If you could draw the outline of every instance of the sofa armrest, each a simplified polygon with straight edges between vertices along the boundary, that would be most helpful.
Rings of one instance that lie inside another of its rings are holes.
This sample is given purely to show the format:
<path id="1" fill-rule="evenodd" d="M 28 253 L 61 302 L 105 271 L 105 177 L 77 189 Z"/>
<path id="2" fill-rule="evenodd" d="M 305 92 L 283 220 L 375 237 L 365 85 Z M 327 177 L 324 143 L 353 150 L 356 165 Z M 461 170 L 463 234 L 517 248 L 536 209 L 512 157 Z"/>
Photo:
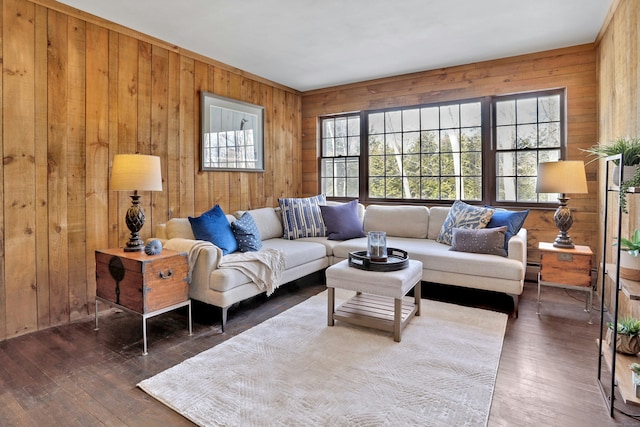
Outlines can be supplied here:
<path id="1" fill-rule="evenodd" d="M 527 257 L 527 231 L 525 228 L 521 228 L 517 235 L 512 236 L 508 243 L 508 258 L 517 260 L 522 262 L 524 268 L 526 271 Z"/>
<path id="2" fill-rule="evenodd" d="M 200 240 L 196 240 L 181 238 L 174 238 L 167 240 L 164 244 L 164 248 L 176 251 L 186 253 L 188 256 L 190 277 L 192 282 L 198 281 L 204 283 L 208 286 L 208 280 L 210 273 L 218 267 L 223 254 L 221 249 L 211 243 Z"/>

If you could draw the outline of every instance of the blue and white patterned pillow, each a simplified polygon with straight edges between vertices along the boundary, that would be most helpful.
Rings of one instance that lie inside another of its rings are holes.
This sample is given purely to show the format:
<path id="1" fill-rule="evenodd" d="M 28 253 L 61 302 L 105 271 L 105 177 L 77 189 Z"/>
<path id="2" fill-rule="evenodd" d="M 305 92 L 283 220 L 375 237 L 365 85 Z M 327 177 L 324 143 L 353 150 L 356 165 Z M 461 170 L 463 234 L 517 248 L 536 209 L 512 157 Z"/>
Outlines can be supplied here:
<path id="1" fill-rule="evenodd" d="M 494 209 L 469 205 L 457 199 L 453 204 L 442 226 L 436 241 L 444 244 L 451 245 L 452 241 L 452 232 L 453 228 L 481 229 L 486 227 L 494 213 Z"/>
<path id="2" fill-rule="evenodd" d="M 324 237 L 326 234 L 326 228 L 319 205 L 326 205 L 326 198 L 324 194 L 307 198 L 282 198 L 278 199 L 279 205 L 281 209 L 284 233 L 283 237 L 290 240 L 306 237 Z"/>
<path id="3" fill-rule="evenodd" d="M 262 246 L 261 236 L 256 223 L 252 216 L 246 211 L 241 217 L 241 218 L 231 223 L 231 227 L 235 236 L 239 250 L 242 252 L 258 251 Z"/>

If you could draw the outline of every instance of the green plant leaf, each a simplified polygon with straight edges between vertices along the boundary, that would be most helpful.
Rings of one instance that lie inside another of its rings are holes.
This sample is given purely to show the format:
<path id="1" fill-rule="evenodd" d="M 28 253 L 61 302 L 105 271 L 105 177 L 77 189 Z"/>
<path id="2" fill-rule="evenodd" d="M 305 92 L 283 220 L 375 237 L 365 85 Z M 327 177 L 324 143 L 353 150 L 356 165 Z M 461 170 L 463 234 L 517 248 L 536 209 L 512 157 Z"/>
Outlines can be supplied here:
<path id="1" fill-rule="evenodd" d="M 589 163 L 600 158 L 606 157 L 619 154 L 623 154 L 623 161 L 625 166 L 630 166 L 640 164 L 640 138 L 627 138 L 619 137 L 611 143 L 607 144 L 600 143 L 593 146 L 588 149 L 581 149 L 589 154 L 587 155 L 594 158 Z M 613 162 L 618 165 L 618 160 Z"/>
<path id="2" fill-rule="evenodd" d="M 617 334 L 628 335 L 632 336 L 640 334 L 640 320 L 634 318 L 630 316 L 625 316 L 618 320 L 617 327 Z M 613 328 L 612 322 L 608 322 L 607 324 L 609 328 Z"/>

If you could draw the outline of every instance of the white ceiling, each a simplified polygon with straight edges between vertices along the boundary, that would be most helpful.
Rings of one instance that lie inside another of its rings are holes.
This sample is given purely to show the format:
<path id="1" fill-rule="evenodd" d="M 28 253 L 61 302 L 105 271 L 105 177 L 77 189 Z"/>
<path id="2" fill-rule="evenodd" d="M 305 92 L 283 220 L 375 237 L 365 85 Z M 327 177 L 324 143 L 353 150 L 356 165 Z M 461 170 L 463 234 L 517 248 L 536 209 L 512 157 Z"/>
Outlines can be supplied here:
<path id="1" fill-rule="evenodd" d="M 614 0 L 243 0 L 63 0 L 61 2 L 173 44 L 295 89 L 303 91 L 413 72 L 440 68 L 593 42 L 598 33 Z"/>

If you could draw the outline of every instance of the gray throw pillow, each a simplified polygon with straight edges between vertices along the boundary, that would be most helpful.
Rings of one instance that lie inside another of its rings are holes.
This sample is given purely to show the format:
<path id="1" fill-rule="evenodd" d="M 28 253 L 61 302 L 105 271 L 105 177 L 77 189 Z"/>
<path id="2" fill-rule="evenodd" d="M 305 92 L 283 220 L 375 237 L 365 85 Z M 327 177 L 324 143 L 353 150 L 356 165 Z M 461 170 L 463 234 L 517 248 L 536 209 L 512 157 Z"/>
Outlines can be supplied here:
<path id="1" fill-rule="evenodd" d="M 363 225 L 358 215 L 358 199 L 339 205 L 321 205 L 320 207 L 325 225 L 327 229 L 327 236 L 328 240 L 346 240 L 365 236 L 363 229 Z"/>
<path id="2" fill-rule="evenodd" d="M 501 227 L 478 229 L 453 228 L 452 233 L 452 242 L 450 250 L 455 251 L 496 255 L 506 257 L 507 253 L 504 247 L 505 236 L 507 229 L 506 225 Z"/>

